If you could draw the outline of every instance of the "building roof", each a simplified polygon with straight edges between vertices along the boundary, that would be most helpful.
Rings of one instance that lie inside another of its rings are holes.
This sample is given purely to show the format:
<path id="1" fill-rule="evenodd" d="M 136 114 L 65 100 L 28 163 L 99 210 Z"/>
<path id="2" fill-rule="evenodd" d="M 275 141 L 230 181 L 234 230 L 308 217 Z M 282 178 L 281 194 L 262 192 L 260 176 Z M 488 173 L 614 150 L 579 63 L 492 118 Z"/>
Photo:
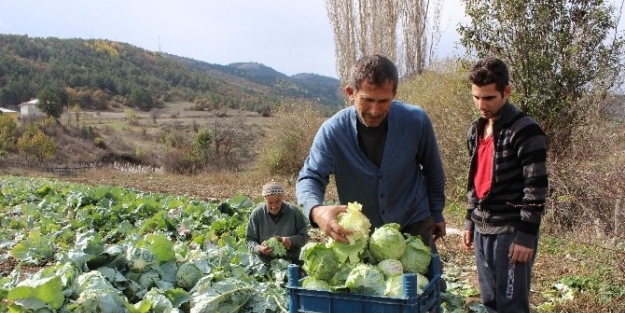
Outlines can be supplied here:
<path id="1" fill-rule="evenodd" d="M 3 113 L 16 113 L 18 112 L 13 110 L 2 108 L 0 108 L 0 111 Z"/>
<path id="2" fill-rule="evenodd" d="M 34 99 L 30 100 L 30 101 L 19 104 L 19 106 L 30 105 L 35 105 L 39 103 L 39 100 L 37 99 Z"/>

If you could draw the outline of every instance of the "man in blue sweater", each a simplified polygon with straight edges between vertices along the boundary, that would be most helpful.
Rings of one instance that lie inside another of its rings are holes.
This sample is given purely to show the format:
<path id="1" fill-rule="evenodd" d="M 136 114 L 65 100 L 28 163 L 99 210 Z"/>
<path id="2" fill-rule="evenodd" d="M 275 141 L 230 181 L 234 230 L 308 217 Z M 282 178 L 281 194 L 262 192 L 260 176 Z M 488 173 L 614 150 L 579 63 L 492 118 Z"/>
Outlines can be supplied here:
<path id="1" fill-rule="evenodd" d="M 444 236 L 446 231 L 443 209 L 445 204 L 444 186 L 445 182 L 443 167 L 432 123 L 424 110 L 419 107 L 394 100 L 398 86 L 398 71 L 392 61 L 379 55 L 361 57 L 352 69 L 346 92 L 353 105 L 342 110 L 326 121 L 317 132 L 308 156 L 297 180 L 296 195 L 312 225 L 317 227 L 339 242 L 348 242 L 345 236 L 350 233 L 338 225 L 336 217 L 339 213 L 346 212 L 346 203 L 359 202 L 373 229 L 388 223 L 400 223 L 402 232 L 420 236 L 426 245 L 432 245 L 433 235 Z M 330 175 L 335 178 L 340 205 L 324 205 L 324 198 Z"/>

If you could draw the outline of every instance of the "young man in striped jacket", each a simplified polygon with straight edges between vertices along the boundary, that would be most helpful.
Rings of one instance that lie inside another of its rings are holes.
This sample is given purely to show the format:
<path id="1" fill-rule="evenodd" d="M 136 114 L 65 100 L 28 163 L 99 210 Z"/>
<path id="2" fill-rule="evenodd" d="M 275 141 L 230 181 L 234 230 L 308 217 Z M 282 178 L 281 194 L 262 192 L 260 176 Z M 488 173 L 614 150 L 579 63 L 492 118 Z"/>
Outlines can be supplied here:
<path id="1" fill-rule="evenodd" d="M 546 164 L 547 140 L 545 133 L 536 122 L 509 102 L 511 91 L 507 66 L 499 59 L 491 57 L 478 61 L 473 67 L 469 76 L 471 84 L 473 100 L 481 116 L 470 125 L 467 142 L 470 155 L 470 163 L 468 181 L 468 208 L 463 236 L 463 244 L 475 253 L 481 299 L 488 312 L 529 312 L 529 294 L 532 268 L 537 249 L 540 223 L 544 208 L 548 186 L 548 176 Z"/>

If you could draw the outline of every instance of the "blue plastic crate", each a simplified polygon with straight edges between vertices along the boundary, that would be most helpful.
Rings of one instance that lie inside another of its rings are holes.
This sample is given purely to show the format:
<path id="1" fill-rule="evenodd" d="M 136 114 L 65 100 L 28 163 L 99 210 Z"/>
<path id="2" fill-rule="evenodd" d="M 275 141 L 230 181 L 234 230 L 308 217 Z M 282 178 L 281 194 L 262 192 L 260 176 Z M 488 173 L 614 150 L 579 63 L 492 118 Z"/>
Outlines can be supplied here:
<path id="1" fill-rule="evenodd" d="M 348 293 L 334 293 L 329 291 L 313 290 L 300 287 L 297 265 L 291 264 L 288 269 L 287 295 L 289 299 L 289 313 L 341 313 L 345 312 L 362 313 L 415 313 L 438 312 L 440 307 L 440 291 L 441 269 L 439 254 L 432 254 L 432 260 L 429 267 L 429 282 L 425 287 L 421 295 L 416 295 L 416 274 L 404 274 L 403 280 L 404 298 L 395 298 L 379 296 L 371 296 Z"/>

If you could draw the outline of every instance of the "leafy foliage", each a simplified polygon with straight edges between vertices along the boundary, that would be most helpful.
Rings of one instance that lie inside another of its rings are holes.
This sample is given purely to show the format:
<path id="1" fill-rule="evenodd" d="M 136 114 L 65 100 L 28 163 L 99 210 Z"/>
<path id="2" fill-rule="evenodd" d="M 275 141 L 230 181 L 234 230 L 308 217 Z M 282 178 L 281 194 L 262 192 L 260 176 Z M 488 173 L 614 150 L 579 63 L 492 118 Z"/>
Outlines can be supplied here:
<path id="1" fill-rule="evenodd" d="M 17 143 L 18 150 L 27 156 L 34 156 L 39 161 L 52 157 L 56 150 L 56 145 L 53 138 L 48 136 L 33 124 L 29 124 L 26 130 L 18 140 Z"/>
<path id="2" fill-rule="evenodd" d="M 38 102 L 37 107 L 44 113 L 53 118 L 58 119 L 63 112 L 64 106 L 59 96 L 52 91 L 46 88 L 40 91 L 37 95 Z"/>
<path id="3" fill-rule="evenodd" d="M 264 241 L 263 241 L 262 245 L 272 248 L 272 251 L 271 256 L 276 257 L 285 256 L 286 254 L 286 249 L 283 244 L 278 238 L 274 236 Z"/>
<path id="4" fill-rule="evenodd" d="M 593 99 L 602 100 L 612 88 L 620 85 L 619 77 L 624 67 L 623 56 L 625 42 L 620 34 L 615 33 L 618 21 L 613 8 L 604 1 L 584 0 L 549 1 L 545 0 L 521 1 L 509 0 L 485 1 L 465 1 L 465 11 L 471 20 L 470 24 L 460 26 L 458 30 L 462 37 L 461 42 L 469 52 L 481 57 L 495 55 L 503 59 L 511 68 L 511 79 L 515 88 L 512 98 L 523 110 L 542 124 L 550 139 L 551 150 L 557 154 L 565 152 L 569 148 L 577 126 L 587 124 L 593 110 Z"/>
<path id="5" fill-rule="evenodd" d="M 185 196 L 171 196 L 140 192 L 135 190 L 108 186 L 91 187 L 83 185 L 61 183 L 53 180 L 3 177 L 0 201 L 0 224 L 4 225 L 12 219 L 32 229 L 30 233 L 24 235 L 21 228 L 12 228 L 1 235 L 0 256 L 5 261 L 7 252 L 24 264 L 39 264 L 42 268 L 32 275 L 21 271 L 17 266 L 11 276 L 0 278 L 0 294 L 10 301 L 6 305 L 16 312 L 42 310 L 88 312 L 137 312 L 175 310 L 184 311 L 218 308 L 223 312 L 285 312 L 286 295 L 283 288 L 286 277 L 286 264 L 276 263 L 268 268 L 246 248 L 244 237 L 247 217 L 256 203 L 243 196 L 237 196 L 220 203 L 203 201 Z M 165 223 L 142 227 L 149 218 L 160 212 Z M 188 231 L 181 235 L 181 227 Z"/>
<path id="6" fill-rule="evenodd" d="M 6 114 L 0 114 L 0 155 L 7 152 L 11 151 L 15 148 L 17 131 L 17 125 L 15 121 L 14 121 L 12 117 Z"/>

